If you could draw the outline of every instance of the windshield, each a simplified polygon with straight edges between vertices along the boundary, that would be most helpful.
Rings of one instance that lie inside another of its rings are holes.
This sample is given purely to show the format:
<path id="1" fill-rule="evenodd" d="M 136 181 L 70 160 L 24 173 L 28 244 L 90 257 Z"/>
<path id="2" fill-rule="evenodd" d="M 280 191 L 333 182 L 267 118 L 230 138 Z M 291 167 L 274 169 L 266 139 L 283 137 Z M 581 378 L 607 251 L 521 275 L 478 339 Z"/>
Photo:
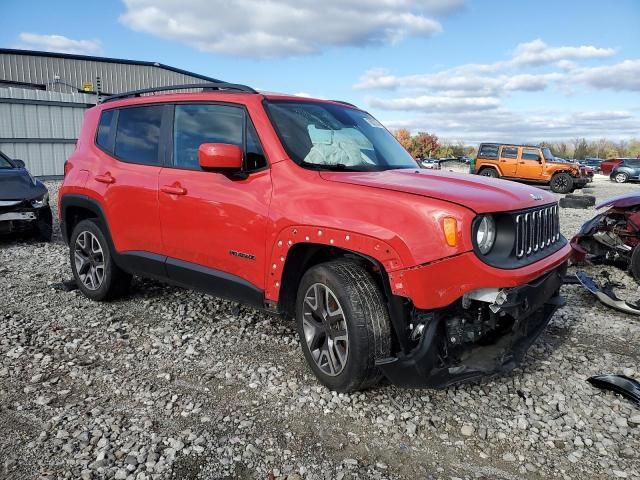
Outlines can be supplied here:
<path id="1" fill-rule="evenodd" d="M 545 147 L 545 148 L 542 149 L 545 160 L 549 161 L 553 161 L 554 159 L 554 157 L 550 150 L 550 149 Z"/>
<path id="2" fill-rule="evenodd" d="M 417 168 L 416 162 L 388 131 L 368 113 L 355 109 L 332 104 L 300 101 L 266 101 L 267 109 L 285 149 L 295 162 L 307 168 L 360 171 L 373 171 L 404 168 Z"/>
<path id="3" fill-rule="evenodd" d="M 14 168 L 13 164 L 1 154 L 0 155 L 0 169 L 9 169 Z"/>

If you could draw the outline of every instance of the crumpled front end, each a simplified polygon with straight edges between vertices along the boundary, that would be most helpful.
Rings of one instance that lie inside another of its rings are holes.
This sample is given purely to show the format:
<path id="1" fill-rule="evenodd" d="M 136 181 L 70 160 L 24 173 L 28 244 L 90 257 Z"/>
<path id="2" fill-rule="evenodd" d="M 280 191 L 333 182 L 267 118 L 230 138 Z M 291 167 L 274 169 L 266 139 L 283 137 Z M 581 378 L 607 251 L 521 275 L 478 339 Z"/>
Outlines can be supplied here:
<path id="1" fill-rule="evenodd" d="M 499 289 L 485 288 L 470 292 L 447 307 L 431 310 L 416 310 L 412 316 L 412 339 L 417 341 L 411 351 L 399 352 L 395 357 L 378 360 L 377 365 L 386 377 L 394 384 L 410 387 L 444 388 L 451 385 L 506 373 L 520 365 L 528 349 L 546 327 L 555 311 L 565 303 L 558 293 L 566 273 L 567 263 L 565 262 L 538 278 L 520 286 Z"/>
<path id="2" fill-rule="evenodd" d="M 46 193 L 42 198 L 34 200 L 0 200 L 0 234 L 31 232 L 36 231 L 43 237 L 50 237 L 52 228 L 52 214 Z"/>

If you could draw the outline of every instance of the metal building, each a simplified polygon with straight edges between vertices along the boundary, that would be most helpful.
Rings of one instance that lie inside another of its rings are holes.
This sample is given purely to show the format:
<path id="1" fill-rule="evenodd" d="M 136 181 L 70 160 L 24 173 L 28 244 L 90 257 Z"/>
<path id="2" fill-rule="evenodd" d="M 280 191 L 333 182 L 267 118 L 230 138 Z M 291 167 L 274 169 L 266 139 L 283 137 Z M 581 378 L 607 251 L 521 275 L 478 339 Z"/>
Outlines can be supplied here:
<path id="1" fill-rule="evenodd" d="M 180 84 L 212 82 L 216 79 L 157 63 L 78 55 L 10 49 L 0 49 L 0 149 L 10 157 L 23 159 L 34 176 L 62 176 L 64 162 L 74 149 L 85 109 L 95 104 L 99 94 L 105 95 L 146 88 Z"/>

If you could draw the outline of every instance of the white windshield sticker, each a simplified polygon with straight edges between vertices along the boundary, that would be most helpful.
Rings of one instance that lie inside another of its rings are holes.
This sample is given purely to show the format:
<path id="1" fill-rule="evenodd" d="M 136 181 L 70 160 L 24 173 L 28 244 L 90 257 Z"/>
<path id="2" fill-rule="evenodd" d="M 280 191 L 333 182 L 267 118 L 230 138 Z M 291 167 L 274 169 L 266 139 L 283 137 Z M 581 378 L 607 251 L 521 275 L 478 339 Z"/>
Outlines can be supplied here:
<path id="1" fill-rule="evenodd" d="M 376 128 L 385 128 L 379 122 L 372 117 L 363 117 L 364 121 L 366 121 L 371 127 Z"/>

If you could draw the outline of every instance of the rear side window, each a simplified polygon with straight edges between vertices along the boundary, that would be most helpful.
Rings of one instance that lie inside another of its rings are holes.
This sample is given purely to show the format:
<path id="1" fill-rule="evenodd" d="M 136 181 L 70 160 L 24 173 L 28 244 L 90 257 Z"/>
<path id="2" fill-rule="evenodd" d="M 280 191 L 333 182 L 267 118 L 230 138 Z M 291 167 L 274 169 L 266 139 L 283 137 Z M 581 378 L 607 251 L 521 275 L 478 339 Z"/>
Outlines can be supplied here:
<path id="1" fill-rule="evenodd" d="M 244 109 L 227 105 L 205 104 L 186 104 L 175 106 L 173 163 L 176 167 L 181 168 L 199 170 L 198 150 L 200 145 L 206 143 L 222 143 L 236 145 L 245 149 L 245 169 L 249 171 L 259 169 L 267 165 L 265 156 L 252 123 L 246 116 Z"/>
<path id="2" fill-rule="evenodd" d="M 541 157 L 540 156 L 539 151 L 535 149 L 523 149 L 522 156 L 522 160 L 526 160 L 539 161 Z"/>
<path id="3" fill-rule="evenodd" d="M 478 157 L 487 158 L 498 158 L 498 154 L 499 146 L 491 144 L 485 144 L 481 145 L 478 153 Z"/>
<path id="4" fill-rule="evenodd" d="M 501 157 L 505 158 L 509 158 L 516 159 L 518 154 L 518 148 L 516 147 L 502 147 Z"/>
<path id="5" fill-rule="evenodd" d="M 126 162 L 151 165 L 157 165 L 161 163 L 158 155 L 161 123 L 163 108 L 162 104 L 146 106 L 123 108 L 119 110 L 114 152 L 116 157 Z"/>
<path id="6" fill-rule="evenodd" d="M 107 151 L 112 152 L 113 148 L 111 130 L 113 119 L 115 114 L 115 110 L 104 110 L 101 115 L 97 131 L 96 140 L 97 145 Z"/>

